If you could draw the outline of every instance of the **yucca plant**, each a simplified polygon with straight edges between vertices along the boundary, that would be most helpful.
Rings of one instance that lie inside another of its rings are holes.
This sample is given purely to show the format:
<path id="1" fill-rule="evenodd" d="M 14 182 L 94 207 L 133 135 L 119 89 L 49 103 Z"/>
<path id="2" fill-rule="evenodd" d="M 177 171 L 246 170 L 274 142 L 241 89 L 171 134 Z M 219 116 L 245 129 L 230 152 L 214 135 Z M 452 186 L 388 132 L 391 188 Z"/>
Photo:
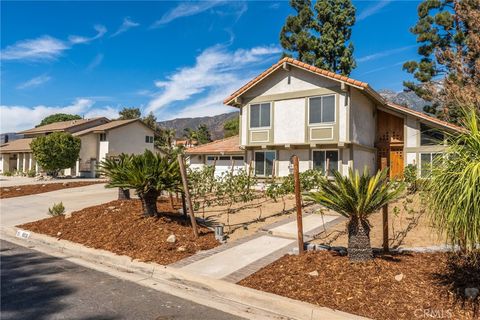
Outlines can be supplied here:
<path id="1" fill-rule="evenodd" d="M 108 158 L 103 161 L 99 164 L 99 173 L 109 178 L 110 180 L 119 181 L 123 179 L 121 175 L 125 173 L 125 168 L 131 159 L 131 155 L 126 154 L 122 154 L 116 158 Z M 126 188 L 118 188 L 118 200 L 126 200 L 130 199 L 130 190 Z"/>
<path id="2" fill-rule="evenodd" d="M 434 224 L 442 234 L 446 236 L 451 245 L 458 245 L 463 253 L 470 254 L 479 252 L 480 236 L 480 115 L 473 109 L 464 112 L 462 124 L 465 130 L 457 133 L 446 133 L 447 148 L 444 156 L 435 160 L 425 189 L 430 216 Z"/>
<path id="3" fill-rule="evenodd" d="M 323 177 L 319 179 L 320 191 L 305 193 L 306 200 L 311 200 L 327 208 L 337 212 L 348 219 L 347 227 L 348 235 L 348 255 L 351 261 L 364 261 L 371 260 L 373 256 L 370 240 L 370 224 L 367 218 L 386 204 L 398 198 L 404 189 L 404 184 L 397 182 L 388 180 L 388 170 L 386 169 L 377 172 L 374 176 L 370 176 L 366 168 L 361 176 L 358 170 L 349 169 L 348 176 L 342 176 L 338 171 L 333 170 L 333 180 Z"/>
<path id="4" fill-rule="evenodd" d="M 143 215 L 148 216 L 158 216 L 157 205 L 157 199 L 163 190 L 173 192 L 180 190 L 181 182 L 181 177 L 178 163 L 176 159 L 146 150 L 142 155 L 130 155 L 124 165 L 119 168 L 119 171 L 114 171 L 113 175 L 109 176 L 110 180 L 106 187 L 126 189 L 134 189 L 142 202 Z"/>

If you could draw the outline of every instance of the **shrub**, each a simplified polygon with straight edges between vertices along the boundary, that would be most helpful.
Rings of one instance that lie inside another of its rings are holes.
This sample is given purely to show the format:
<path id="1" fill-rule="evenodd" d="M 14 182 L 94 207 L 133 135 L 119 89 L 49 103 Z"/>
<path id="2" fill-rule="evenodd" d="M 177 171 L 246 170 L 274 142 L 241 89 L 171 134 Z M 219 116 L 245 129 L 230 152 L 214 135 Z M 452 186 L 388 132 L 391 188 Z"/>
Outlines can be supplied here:
<path id="1" fill-rule="evenodd" d="M 53 217 L 64 215 L 65 211 L 65 208 L 62 202 L 58 203 L 54 203 L 52 207 L 48 209 L 48 214 Z"/>
<path id="2" fill-rule="evenodd" d="M 14 173 L 10 171 L 7 171 L 3 172 L 3 175 L 6 176 L 13 176 L 14 174 Z"/>
<path id="3" fill-rule="evenodd" d="M 30 177 L 34 177 L 36 176 L 36 172 L 33 168 L 31 171 L 30 169 L 27 173 L 27 176 Z"/>
<path id="4" fill-rule="evenodd" d="M 73 167 L 78 158 L 82 141 L 77 137 L 73 137 L 71 134 L 63 132 L 55 132 L 45 136 L 41 136 L 34 139 L 33 140 L 30 145 L 34 155 L 41 167 L 54 176 L 57 176 L 61 169 Z"/>
<path id="5" fill-rule="evenodd" d="M 404 173 L 404 182 L 406 183 L 408 192 L 412 193 L 416 192 L 418 187 L 417 184 L 418 179 L 417 174 L 417 166 L 412 164 L 408 164 L 405 168 Z"/>

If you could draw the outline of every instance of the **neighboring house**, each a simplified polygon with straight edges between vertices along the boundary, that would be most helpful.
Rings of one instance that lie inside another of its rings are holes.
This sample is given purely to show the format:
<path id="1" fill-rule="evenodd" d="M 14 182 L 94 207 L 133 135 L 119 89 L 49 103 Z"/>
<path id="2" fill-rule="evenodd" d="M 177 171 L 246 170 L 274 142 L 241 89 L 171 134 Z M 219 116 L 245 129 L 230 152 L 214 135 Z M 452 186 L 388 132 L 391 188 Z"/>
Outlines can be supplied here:
<path id="1" fill-rule="evenodd" d="M 172 147 L 184 147 L 188 148 L 193 147 L 199 144 L 198 143 L 196 140 L 173 140 L 172 143 Z"/>
<path id="2" fill-rule="evenodd" d="M 185 152 L 188 157 L 188 162 L 191 168 L 195 169 L 203 167 L 205 165 L 215 166 L 215 175 L 218 176 L 227 171 L 231 171 L 233 167 L 234 172 L 239 170 L 245 168 L 245 151 L 239 148 L 239 136 L 231 137 L 190 148 L 188 148 Z"/>
<path id="3" fill-rule="evenodd" d="M 246 165 L 253 161 L 255 174 L 260 177 L 268 177 L 273 173 L 280 176 L 288 175 L 292 170 L 291 160 L 293 155 L 298 155 L 300 162 L 300 170 L 315 169 L 324 170 L 328 163 L 330 169 L 337 169 L 343 174 L 347 173 L 349 168 L 363 170 L 366 166 L 372 173 L 383 165 L 390 167 L 390 177 L 402 177 L 406 164 L 415 164 L 423 175 L 427 173 L 433 159 L 444 150 L 442 131 L 458 131 L 463 129 L 456 126 L 411 109 L 388 102 L 366 83 L 320 69 L 290 58 L 284 58 L 235 92 L 223 102 L 228 105 L 239 108 L 240 112 L 240 122 L 239 145 L 244 151 Z M 222 150 L 217 150 L 217 154 L 221 154 Z"/>
<path id="4" fill-rule="evenodd" d="M 64 175 L 95 177 L 96 165 L 107 157 L 113 157 L 123 153 L 135 154 L 142 153 L 147 149 L 154 151 L 154 131 L 138 119 L 128 120 L 117 120 L 111 121 L 106 118 L 93 118 L 59 122 L 31 129 L 21 132 L 26 137 L 0 146 L 0 172 L 13 171 L 25 172 L 34 169 L 39 173 L 40 169 L 33 156 L 30 146 L 31 141 L 36 137 L 58 131 L 67 132 L 81 139 L 81 148 L 78 161 L 74 167 L 64 170 Z"/>

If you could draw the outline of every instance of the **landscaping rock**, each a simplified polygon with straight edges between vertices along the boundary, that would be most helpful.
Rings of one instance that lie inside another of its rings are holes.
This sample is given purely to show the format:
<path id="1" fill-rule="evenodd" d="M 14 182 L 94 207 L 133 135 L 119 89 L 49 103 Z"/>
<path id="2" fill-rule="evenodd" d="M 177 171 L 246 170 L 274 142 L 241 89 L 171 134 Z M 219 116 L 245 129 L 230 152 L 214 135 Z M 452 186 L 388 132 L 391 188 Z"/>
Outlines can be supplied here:
<path id="1" fill-rule="evenodd" d="M 465 296 L 470 299 L 476 299 L 476 298 L 479 294 L 480 291 L 479 288 L 473 287 L 469 288 L 465 288 Z"/>
<path id="2" fill-rule="evenodd" d="M 403 275 L 405 274 L 401 273 L 394 276 L 395 280 L 399 282 L 403 280 L 405 276 Z"/>
<path id="3" fill-rule="evenodd" d="M 313 276 L 318 276 L 319 274 L 317 270 L 314 271 L 310 272 L 309 271 L 308 275 Z"/>
<path id="4" fill-rule="evenodd" d="M 61 236 L 62 232 L 57 232 L 57 237 Z"/>
<path id="5" fill-rule="evenodd" d="M 72 217 L 72 213 L 70 212 L 68 213 L 67 213 L 64 215 L 65 219 L 68 219 Z"/>
<path id="6" fill-rule="evenodd" d="M 68 182 L 64 182 L 63 185 L 64 186 L 66 187 L 70 185 L 69 184 Z"/>
<path id="7" fill-rule="evenodd" d="M 113 210 L 117 207 L 113 206 L 110 206 L 109 205 L 108 210 Z"/>
<path id="8" fill-rule="evenodd" d="M 185 246 L 181 246 L 177 248 L 177 251 L 180 252 L 185 252 L 186 251 L 186 247 Z"/>
<path id="9" fill-rule="evenodd" d="M 20 189 L 22 188 L 18 188 L 14 190 L 19 191 L 22 190 Z"/>
<path id="10" fill-rule="evenodd" d="M 176 241 L 176 236 L 172 234 L 172 235 L 169 236 L 166 241 L 170 243 L 175 243 Z"/>
<path id="11" fill-rule="evenodd" d="M 7 192 L 11 191 L 9 190 L 11 189 L 6 188 L 2 191 Z"/>

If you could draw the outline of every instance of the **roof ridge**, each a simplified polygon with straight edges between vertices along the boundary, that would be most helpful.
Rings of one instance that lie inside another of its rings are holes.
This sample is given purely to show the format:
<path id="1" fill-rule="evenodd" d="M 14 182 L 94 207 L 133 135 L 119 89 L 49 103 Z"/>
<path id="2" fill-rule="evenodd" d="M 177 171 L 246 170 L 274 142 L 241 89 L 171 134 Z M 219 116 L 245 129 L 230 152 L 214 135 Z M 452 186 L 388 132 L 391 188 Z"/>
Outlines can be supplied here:
<path id="1" fill-rule="evenodd" d="M 238 133 L 237 135 L 236 135 L 229 137 L 224 138 L 215 140 L 204 144 L 198 145 L 190 148 L 188 149 L 192 149 L 196 148 L 201 147 L 215 143 L 221 142 L 235 137 L 239 137 Z"/>

